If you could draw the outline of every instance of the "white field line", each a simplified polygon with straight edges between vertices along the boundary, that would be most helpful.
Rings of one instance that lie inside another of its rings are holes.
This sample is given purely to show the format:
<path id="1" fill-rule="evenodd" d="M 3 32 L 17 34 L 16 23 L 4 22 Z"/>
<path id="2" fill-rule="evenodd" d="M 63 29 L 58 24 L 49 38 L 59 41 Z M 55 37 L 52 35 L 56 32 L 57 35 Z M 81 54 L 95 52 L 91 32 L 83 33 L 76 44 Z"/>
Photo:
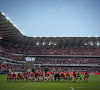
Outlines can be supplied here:
<path id="1" fill-rule="evenodd" d="M 75 90 L 73 89 L 75 88 L 71 87 L 72 90 Z"/>
<path id="2" fill-rule="evenodd" d="M 87 88 L 85 87 L 74 87 L 77 88 Z"/>
<path id="3" fill-rule="evenodd" d="M 87 88 L 85 87 L 74 87 L 77 88 Z M 71 90 L 75 90 L 72 86 L 71 89 Z"/>

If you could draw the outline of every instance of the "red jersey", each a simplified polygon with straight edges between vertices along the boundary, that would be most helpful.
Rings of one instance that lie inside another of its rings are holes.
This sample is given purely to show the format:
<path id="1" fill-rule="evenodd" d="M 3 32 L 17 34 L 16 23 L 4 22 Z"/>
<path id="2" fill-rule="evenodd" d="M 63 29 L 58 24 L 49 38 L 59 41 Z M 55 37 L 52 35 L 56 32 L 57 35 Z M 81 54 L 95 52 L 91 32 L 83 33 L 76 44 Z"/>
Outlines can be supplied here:
<path id="1" fill-rule="evenodd" d="M 15 78 L 16 76 L 16 74 L 11 74 L 13 75 L 11 76 Z"/>
<path id="2" fill-rule="evenodd" d="M 50 76 L 48 72 L 48 78 Z"/>
<path id="3" fill-rule="evenodd" d="M 45 76 L 48 77 L 49 77 L 49 74 L 46 73 Z"/>
<path id="4" fill-rule="evenodd" d="M 22 75 L 25 77 L 27 77 L 27 72 L 26 72 Z"/>
<path id="5" fill-rule="evenodd" d="M 9 72 L 8 75 L 8 77 L 11 77 L 12 76 Z"/>
<path id="6" fill-rule="evenodd" d="M 71 75 L 67 74 L 65 75 L 68 77 Z"/>
<path id="7" fill-rule="evenodd" d="M 27 72 L 28 75 L 32 73 L 31 72 Z"/>
<path id="8" fill-rule="evenodd" d="M 76 79 L 76 72 L 73 72 L 73 75 Z"/>
<path id="9" fill-rule="evenodd" d="M 53 77 L 55 73 L 53 72 L 51 72 L 51 74 Z"/>
<path id="10" fill-rule="evenodd" d="M 37 72 L 35 72 L 35 79 L 37 76 Z"/>
<path id="11" fill-rule="evenodd" d="M 33 78 L 35 75 L 35 73 L 33 73 Z"/>
<path id="12" fill-rule="evenodd" d="M 22 76 L 20 73 L 16 76 L 19 78 L 23 77 Z"/>
<path id="13" fill-rule="evenodd" d="M 40 74 L 42 78 L 44 74 L 42 70 Z"/>
<path id="14" fill-rule="evenodd" d="M 36 76 L 32 73 L 29 75 L 32 77 Z"/>
<path id="15" fill-rule="evenodd" d="M 88 77 L 90 75 L 87 73 L 85 73 L 85 77 Z"/>
<path id="16" fill-rule="evenodd" d="M 61 73 L 60 77 L 65 77 L 64 73 Z"/>

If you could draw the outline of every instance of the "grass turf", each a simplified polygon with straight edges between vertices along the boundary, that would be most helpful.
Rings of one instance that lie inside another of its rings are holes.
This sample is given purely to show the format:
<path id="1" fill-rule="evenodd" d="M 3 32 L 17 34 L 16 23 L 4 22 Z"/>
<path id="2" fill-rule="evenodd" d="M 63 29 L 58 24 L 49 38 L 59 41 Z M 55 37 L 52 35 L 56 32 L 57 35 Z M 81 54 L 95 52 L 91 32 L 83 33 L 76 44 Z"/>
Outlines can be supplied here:
<path id="1" fill-rule="evenodd" d="M 81 81 L 82 82 L 72 82 L 66 81 L 68 82 L 64 81 L 60 81 L 58 82 L 59 81 L 53 82 L 49 81 L 49 82 L 44 81 L 46 82 L 33 82 L 19 81 L 13 82 L 15 81 L 9 81 L 11 82 L 6 81 L 6 77 L 8 76 L 4 75 L 0 75 L 0 90 L 100 90 L 100 75 L 90 75 L 88 82 L 84 82 L 83 78 Z"/>

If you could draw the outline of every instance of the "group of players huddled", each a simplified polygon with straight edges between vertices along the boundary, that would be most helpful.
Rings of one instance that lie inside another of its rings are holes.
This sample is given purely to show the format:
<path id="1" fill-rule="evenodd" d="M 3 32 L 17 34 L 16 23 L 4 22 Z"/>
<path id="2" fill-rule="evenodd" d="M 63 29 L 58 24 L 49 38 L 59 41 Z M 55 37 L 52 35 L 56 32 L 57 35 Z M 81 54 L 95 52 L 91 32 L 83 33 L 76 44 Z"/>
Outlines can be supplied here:
<path id="1" fill-rule="evenodd" d="M 45 72 L 41 70 L 36 70 L 33 72 L 31 71 L 19 73 L 17 74 L 13 72 L 9 73 L 8 73 L 7 77 L 7 81 L 12 81 L 21 80 L 25 80 L 30 82 L 31 81 L 38 81 L 36 82 L 43 81 L 41 82 L 46 81 L 60 81 L 58 80 L 63 81 L 64 80 L 69 81 L 80 82 L 82 80 L 82 76 L 80 72 L 78 71 L 79 72 L 73 71 L 73 72 L 71 75 L 68 71 L 67 73 L 65 72 L 54 72 L 53 70 L 50 72 Z M 89 73 L 88 75 L 87 70 L 84 74 L 84 81 L 87 82 L 88 82 Z"/>

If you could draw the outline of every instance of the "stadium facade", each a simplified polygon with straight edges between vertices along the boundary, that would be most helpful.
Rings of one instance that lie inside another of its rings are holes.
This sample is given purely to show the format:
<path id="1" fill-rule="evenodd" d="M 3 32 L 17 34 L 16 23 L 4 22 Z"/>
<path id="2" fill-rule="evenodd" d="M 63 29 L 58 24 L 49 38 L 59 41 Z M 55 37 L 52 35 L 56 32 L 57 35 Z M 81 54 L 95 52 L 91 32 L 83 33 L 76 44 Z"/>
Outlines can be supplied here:
<path id="1" fill-rule="evenodd" d="M 0 11 L 0 63 L 2 69 L 3 69 L 2 67 L 6 67 L 7 68 L 12 67 L 12 70 L 15 71 L 23 71 L 27 70 L 26 65 L 26 57 L 28 57 L 32 59 L 34 56 L 35 60 L 33 62 L 34 64 L 30 63 L 33 64 L 29 67 L 32 68 L 33 66 L 37 69 L 38 69 L 40 65 L 42 70 L 43 69 L 47 66 L 49 69 L 50 70 L 53 68 L 60 71 L 68 71 L 79 70 L 82 72 L 86 71 L 87 70 L 90 72 L 100 72 L 100 37 L 30 37 L 23 35 L 19 29 L 6 17 Z"/>

